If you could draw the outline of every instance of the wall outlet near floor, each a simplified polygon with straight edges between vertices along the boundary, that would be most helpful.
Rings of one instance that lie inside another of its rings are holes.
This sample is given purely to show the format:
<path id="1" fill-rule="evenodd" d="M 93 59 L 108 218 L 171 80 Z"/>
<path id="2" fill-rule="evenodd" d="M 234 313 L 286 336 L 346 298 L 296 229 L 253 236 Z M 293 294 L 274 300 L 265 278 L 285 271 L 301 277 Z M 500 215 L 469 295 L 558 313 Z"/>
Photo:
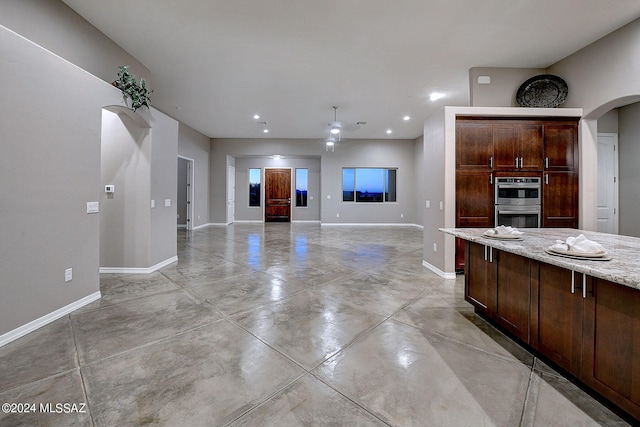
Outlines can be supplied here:
<path id="1" fill-rule="evenodd" d="M 437 252 L 437 245 L 435 242 L 433 245 L 433 251 L 436 252 Z"/>
<path id="2" fill-rule="evenodd" d="M 439 207 L 440 205 L 440 210 L 444 210 L 442 209 L 444 208 L 443 201 L 440 201 Z"/>
<path id="3" fill-rule="evenodd" d="M 340 214 L 338 213 L 337 212 L 336 217 L 339 218 Z"/>
<path id="4" fill-rule="evenodd" d="M 430 200 L 426 200 L 425 206 L 427 207 L 425 208 L 430 208 Z"/>
<path id="5" fill-rule="evenodd" d="M 65 282 L 69 282 L 72 280 L 73 276 L 73 272 L 72 268 L 69 268 L 65 270 Z"/>
<path id="6" fill-rule="evenodd" d="M 404 214 L 400 214 L 400 217 L 403 218 L 404 218 Z"/>

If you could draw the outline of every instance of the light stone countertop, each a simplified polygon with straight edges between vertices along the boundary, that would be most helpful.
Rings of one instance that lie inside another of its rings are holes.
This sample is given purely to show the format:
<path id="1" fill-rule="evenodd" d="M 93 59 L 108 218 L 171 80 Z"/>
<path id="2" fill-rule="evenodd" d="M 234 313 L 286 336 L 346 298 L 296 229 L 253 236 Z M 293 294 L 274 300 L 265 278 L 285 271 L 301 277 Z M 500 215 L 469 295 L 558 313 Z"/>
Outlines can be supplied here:
<path id="1" fill-rule="evenodd" d="M 501 240 L 482 237 L 487 228 L 440 228 L 439 231 L 467 240 L 557 266 L 565 268 L 640 290 L 640 238 L 565 228 L 524 228 L 519 230 L 523 232 L 522 240 Z M 567 237 L 579 235 L 583 234 L 589 239 L 601 244 L 612 259 L 608 261 L 598 260 L 581 260 L 548 254 L 545 249 L 554 244 L 558 240 L 566 241 Z"/>

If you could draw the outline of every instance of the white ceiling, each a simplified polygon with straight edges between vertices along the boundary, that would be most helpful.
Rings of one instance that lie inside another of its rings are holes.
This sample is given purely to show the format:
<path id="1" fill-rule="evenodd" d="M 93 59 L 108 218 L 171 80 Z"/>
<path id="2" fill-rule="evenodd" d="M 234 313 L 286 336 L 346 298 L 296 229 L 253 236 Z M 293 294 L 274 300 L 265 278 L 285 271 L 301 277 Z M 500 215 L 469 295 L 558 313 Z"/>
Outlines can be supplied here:
<path id="1" fill-rule="evenodd" d="M 151 70 L 152 105 L 212 138 L 327 138 L 329 123 L 333 121 L 333 105 L 337 105 L 338 120 L 352 128 L 357 121 L 368 122 L 357 129 L 343 131 L 344 138 L 415 138 L 422 134 L 423 120 L 444 105 L 469 106 L 469 69 L 473 67 L 524 67 L 545 68 L 640 16 L 640 0 L 171 0 L 62 0 Z M 257 112 L 268 125 L 268 135 L 252 116 Z M 428 100 L 433 91 L 446 95 L 436 102 Z M 406 123 L 401 118 L 408 114 L 412 119 Z M 384 133 L 387 128 L 393 129 L 391 136 Z"/>

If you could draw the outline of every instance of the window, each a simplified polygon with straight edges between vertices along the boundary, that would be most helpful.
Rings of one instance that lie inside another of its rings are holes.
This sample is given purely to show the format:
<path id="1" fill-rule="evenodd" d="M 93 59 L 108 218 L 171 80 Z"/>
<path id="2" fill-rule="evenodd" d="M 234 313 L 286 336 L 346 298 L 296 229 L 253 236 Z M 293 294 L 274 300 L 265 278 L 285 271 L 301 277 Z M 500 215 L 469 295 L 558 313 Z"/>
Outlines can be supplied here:
<path id="1" fill-rule="evenodd" d="M 368 202 L 372 203 L 391 202 L 396 202 L 396 175 L 397 169 L 375 168 L 343 168 L 343 202 Z"/>
<path id="2" fill-rule="evenodd" d="M 296 207 L 307 207 L 308 180 L 308 169 L 304 168 L 297 168 L 295 171 L 296 200 Z"/>
<path id="3" fill-rule="evenodd" d="M 249 168 L 249 207 L 259 207 L 261 198 L 261 169 L 257 168 Z"/>

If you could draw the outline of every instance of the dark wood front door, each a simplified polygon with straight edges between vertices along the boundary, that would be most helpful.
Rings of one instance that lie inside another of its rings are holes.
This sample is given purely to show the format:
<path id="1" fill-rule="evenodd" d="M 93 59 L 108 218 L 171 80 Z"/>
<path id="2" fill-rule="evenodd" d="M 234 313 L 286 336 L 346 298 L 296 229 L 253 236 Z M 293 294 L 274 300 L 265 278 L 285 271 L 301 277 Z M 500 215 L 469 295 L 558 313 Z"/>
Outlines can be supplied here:
<path id="1" fill-rule="evenodd" d="M 291 169 L 265 169 L 265 222 L 290 222 L 291 193 Z"/>

